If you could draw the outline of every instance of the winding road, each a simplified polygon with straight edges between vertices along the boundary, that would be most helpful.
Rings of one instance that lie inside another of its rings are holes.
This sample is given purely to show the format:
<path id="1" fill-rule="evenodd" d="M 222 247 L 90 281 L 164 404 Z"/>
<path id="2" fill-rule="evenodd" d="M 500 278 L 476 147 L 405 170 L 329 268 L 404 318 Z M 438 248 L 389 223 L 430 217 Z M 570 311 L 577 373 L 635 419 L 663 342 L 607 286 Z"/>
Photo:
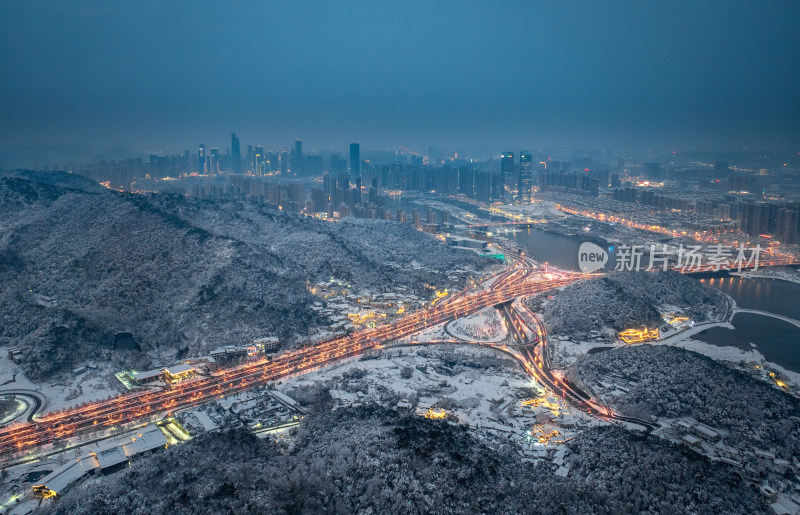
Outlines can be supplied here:
<path id="1" fill-rule="evenodd" d="M 271 359 L 267 358 L 236 367 L 220 370 L 209 376 L 177 383 L 164 390 L 131 393 L 54 412 L 0 429 L 0 457 L 6 460 L 20 459 L 52 450 L 55 445 L 67 445 L 76 438 L 94 433 L 106 434 L 155 419 L 229 395 L 318 369 L 340 361 L 358 356 L 368 351 L 385 348 L 426 329 L 475 312 L 487 306 L 502 306 L 511 323 L 513 344 L 485 344 L 514 356 L 532 377 L 579 409 L 603 419 L 630 421 L 651 429 L 653 424 L 620 416 L 597 402 L 576 386 L 554 374 L 550 368 L 546 352 L 541 352 L 547 344 L 545 327 L 537 317 L 528 311 L 522 313 L 510 303 L 514 300 L 554 289 L 595 275 L 570 272 L 542 270 L 529 259 L 514 259 L 511 266 L 499 274 L 463 290 L 436 304 L 417 311 L 393 322 L 359 331 L 312 346 L 282 353 Z M 535 335 L 529 342 L 527 333 Z"/>
<path id="2" fill-rule="evenodd" d="M 27 409 L 14 418 L 18 418 L 27 414 L 26 418 L 28 422 L 33 422 L 36 416 L 46 408 L 47 404 L 47 399 L 45 395 L 38 391 L 26 389 L 10 389 L 0 391 L 0 396 L 13 395 L 16 397 L 22 397 L 26 399 Z"/>
<path id="3" fill-rule="evenodd" d="M 467 289 L 437 304 L 418 311 L 388 324 L 360 331 L 313 346 L 282 353 L 273 359 L 264 359 L 237 367 L 221 370 L 209 376 L 174 384 L 167 390 L 136 392 L 47 414 L 32 422 L 16 424 L 0 429 L 0 455 L 4 457 L 18 457 L 24 453 L 47 451 L 55 444 L 63 445 L 78 436 L 121 429 L 135 423 L 141 423 L 222 397 L 316 369 L 381 348 L 433 326 L 474 312 L 484 307 L 498 305 L 519 297 L 539 293 L 572 283 L 586 276 L 576 273 L 543 274 L 523 261 L 518 261 L 511 267 L 488 281 Z"/>

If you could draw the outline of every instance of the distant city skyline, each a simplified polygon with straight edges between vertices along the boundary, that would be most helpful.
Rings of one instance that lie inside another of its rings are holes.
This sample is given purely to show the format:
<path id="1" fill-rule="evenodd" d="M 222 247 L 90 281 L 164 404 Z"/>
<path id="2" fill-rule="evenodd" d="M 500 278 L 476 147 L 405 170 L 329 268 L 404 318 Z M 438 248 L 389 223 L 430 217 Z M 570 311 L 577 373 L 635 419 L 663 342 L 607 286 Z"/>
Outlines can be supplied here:
<path id="1" fill-rule="evenodd" d="M 607 148 L 595 147 L 575 148 L 544 145 L 502 145 L 492 148 L 468 148 L 464 145 L 451 148 L 433 145 L 410 148 L 400 145 L 388 148 L 370 148 L 358 143 L 353 143 L 322 148 L 301 140 L 290 141 L 275 145 L 244 139 L 238 153 L 233 152 L 234 142 L 240 142 L 239 133 L 232 132 L 227 141 L 205 139 L 199 143 L 179 145 L 167 150 L 139 150 L 120 146 L 104 148 L 75 145 L 0 145 L 0 169 L 71 169 L 76 166 L 108 161 L 141 160 L 146 162 L 154 156 L 166 157 L 190 154 L 204 166 L 207 162 L 214 168 L 219 165 L 218 158 L 232 159 L 229 171 L 235 173 L 248 172 L 245 150 L 283 156 L 287 163 L 296 152 L 298 143 L 303 148 L 302 155 L 326 160 L 323 168 L 328 169 L 327 158 L 336 158 L 345 162 L 349 170 L 355 152 L 360 161 L 375 160 L 382 163 L 416 156 L 431 164 L 448 161 L 483 163 L 496 162 L 498 170 L 504 170 L 504 161 L 513 162 L 528 148 L 539 159 L 565 160 L 591 158 L 597 164 L 613 165 L 620 157 L 641 163 L 650 160 L 679 163 L 694 160 L 713 162 L 720 159 L 731 159 L 745 164 L 759 163 L 777 168 L 795 170 L 800 169 L 800 152 L 743 147 L 735 148 Z M 235 165 L 238 160 L 242 162 L 241 168 Z M 296 163 L 301 167 L 306 163 Z"/>

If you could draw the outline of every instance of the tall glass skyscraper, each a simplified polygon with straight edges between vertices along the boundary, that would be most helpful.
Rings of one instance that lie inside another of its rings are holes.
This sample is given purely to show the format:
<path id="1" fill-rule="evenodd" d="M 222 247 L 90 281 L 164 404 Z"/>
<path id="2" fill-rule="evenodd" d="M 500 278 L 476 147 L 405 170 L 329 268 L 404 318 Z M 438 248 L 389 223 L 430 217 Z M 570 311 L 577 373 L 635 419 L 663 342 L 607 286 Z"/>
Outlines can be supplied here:
<path id="1" fill-rule="evenodd" d="M 304 170 L 304 161 L 302 147 L 302 141 L 297 139 L 294 143 L 294 147 L 292 150 L 290 160 L 291 161 L 290 165 L 292 173 L 296 175 L 301 174 Z"/>
<path id="2" fill-rule="evenodd" d="M 357 143 L 350 143 L 350 173 L 354 178 L 362 176 L 361 175 L 360 145 Z"/>
<path id="3" fill-rule="evenodd" d="M 198 173 L 202 175 L 206 173 L 206 162 L 205 145 L 200 143 L 198 150 Z"/>
<path id="4" fill-rule="evenodd" d="M 514 175 L 514 157 L 512 152 L 503 152 L 501 155 L 500 171 L 503 191 L 505 191 L 506 186 L 513 190 L 513 183 L 511 182 Z"/>
<path id="5" fill-rule="evenodd" d="M 532 152 L 521 152 L 520 155 L 519 182 L 517 200 L 519 204 L 530 204 L 531 200 L 532 184 Z"/>
<path id="6" fill-rule="evenodd" d="M 231 162 L 232 160 L 231 168 L 233 173 L 240 174 L 242 173 L 242 161 L 239 138 L 232 131 L 231 138 Z"/>

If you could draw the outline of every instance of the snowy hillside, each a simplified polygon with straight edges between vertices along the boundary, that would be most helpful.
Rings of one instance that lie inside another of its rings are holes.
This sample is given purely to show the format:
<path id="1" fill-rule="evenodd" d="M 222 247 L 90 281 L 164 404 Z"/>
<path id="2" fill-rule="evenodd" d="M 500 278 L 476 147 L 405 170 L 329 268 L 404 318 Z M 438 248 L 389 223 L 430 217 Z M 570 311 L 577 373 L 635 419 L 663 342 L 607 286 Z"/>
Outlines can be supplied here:
<path id="1" fill-rule="evenodd" d="M 284 340 L 301 338 L 324 323 L 309 307 L 313 299 L 306 285 L 334 276 L 350 282 L 354 288 L 378 291 L 403 286 L 423 297 L 432 292 L 423 285 L 452 286 L 447 274 L 461 267 L 473 271 L 486 265 L 478 258 L 449 249 L 433 238 L 406 225 L 383 221 L 357 220 L 330 223 L 285 213 L 264 205 L 233 201 L 198 201 L 171 195 L 130 195 L 106 190 L 95 193 L 12 178 L 1 178 L 0 191 L 0 343 L 22 346 L 26 371 L 33 381 L 73 368 L 88 359 L 105 361 L 118 359 L 128 367 L 144 367 L 152 361 L 199 354 L 221 345 L 246 343 L 257 336 L 278 335 Z M 115 333 L 131 332 L 141 351 L 115 349 Z"/>

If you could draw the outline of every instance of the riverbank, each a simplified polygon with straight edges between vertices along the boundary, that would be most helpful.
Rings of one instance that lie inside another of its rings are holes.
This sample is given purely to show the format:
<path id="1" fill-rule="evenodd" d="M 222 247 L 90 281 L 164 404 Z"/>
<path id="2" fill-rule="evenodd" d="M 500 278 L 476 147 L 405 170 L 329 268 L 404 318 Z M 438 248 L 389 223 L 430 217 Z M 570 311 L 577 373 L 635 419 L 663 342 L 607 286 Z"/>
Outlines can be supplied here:
<path id="1" fill-rule="evenodd" d="M 776 279 L 796 284 L 800 284 L 800 270 L 788 267 L 777 267 L 775 268 L 763 268 L 757 271 L 731 272 L 729 275 L 747 279 Z"/>

